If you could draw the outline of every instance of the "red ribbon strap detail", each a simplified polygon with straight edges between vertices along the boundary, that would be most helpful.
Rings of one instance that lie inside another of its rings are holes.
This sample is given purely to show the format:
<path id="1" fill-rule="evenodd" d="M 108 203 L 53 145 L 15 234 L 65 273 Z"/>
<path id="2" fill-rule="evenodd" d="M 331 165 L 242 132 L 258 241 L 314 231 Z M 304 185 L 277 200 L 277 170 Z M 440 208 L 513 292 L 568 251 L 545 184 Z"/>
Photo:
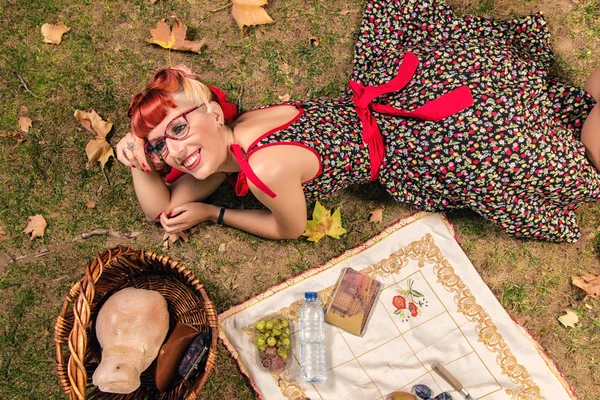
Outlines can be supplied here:
<path id="1" fill-rule="evenodd" d="M 398 116 L 416 118 L 424 120 L 439 121 L 473 105 L 473 99 L 470 89 L 466 86 L 462 86 L 426 103 L 422 106 L 412 111 L 407 111 L 387 105 L 372 103 L 372 100 L 381 95 L 401 90 L 408 84 L 413 77 L 420 61 L 414 53 L 407 52 L 399 67 L 398 75 L 385 84 L 374 86 L 366 86 L 355 81 L 349 81 L 350 87 L 354 94 L 352 99 L 356 107 L 356 111 L 362 124 L 362 133 L 363 141 L 368 145 L 371 168 L 370 181 L 378 179 L 379 171 L 385 155 L 385 150 L 382 137 L 376 121 L 371 111 Z"/>
<path id="2" fill-rule="evenodd" d="M 232 144 L 230 148 L 240 166 L 240 170 L 238 174 L 238 178 L 235 187 L 237 197 L 238 196 L 243 196 L 247 194 L 249 190 L 247 179 L 250 179 L 251 182 L 270 197 L 275 199 L 276 194 L 264 184 L 252 170 L 247 159 L 244 155 L 240 146 L 236 144 Z"/>

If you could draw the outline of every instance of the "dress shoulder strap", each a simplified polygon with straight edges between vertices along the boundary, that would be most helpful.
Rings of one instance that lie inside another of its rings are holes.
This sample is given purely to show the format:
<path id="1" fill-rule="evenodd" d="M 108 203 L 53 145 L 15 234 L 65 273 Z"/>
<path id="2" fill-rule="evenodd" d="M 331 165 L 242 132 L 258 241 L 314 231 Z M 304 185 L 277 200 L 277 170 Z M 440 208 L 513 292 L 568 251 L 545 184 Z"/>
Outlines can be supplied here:
<path id="1" fill-rule="evenodd" d="M 263 183 L 254 172 L 250 166 L 247 157 L 245 157 L 241 147 L 237 144 L 232 144 L 230 148 L 240 166 L 240 170 L 235 187 L 237 197 L 238 196 L 243 196 L 247 194 L 249 189 L 247 179 L 248 179 L 258 188 L 270 197 L 275 199 L 276 195 L 264 182 Z"/>

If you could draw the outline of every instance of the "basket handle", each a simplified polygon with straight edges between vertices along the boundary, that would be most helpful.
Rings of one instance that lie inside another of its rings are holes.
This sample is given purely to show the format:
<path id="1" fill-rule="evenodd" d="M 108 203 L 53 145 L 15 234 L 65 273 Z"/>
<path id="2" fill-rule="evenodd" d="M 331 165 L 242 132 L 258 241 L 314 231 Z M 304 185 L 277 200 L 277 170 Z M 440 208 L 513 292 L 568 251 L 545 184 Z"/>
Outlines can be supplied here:
<path id="1" fill-rule="evenodd" d="M 97 255 L 94 261 L 86 267 L 86 272 L 81 281 L 81 289 L 73 309 L 74 321 L 72 330 L 69 335 L 68 344 L 71 355 L 69 359 L 67 372 L 70 383 L 69 399 L 73 400 L 85 400 L 85 392 L 87 385 L 87 374 L 85 366 L 85 358 L 87 343 L 87 334 L 86 330 L 91 318 L 91 305 L 95 295 L 95 285 L 102 273 L 105 265 L 114 258 L 125 252 L 131 251 L 131 249 L 122 247 L 118 247 L 113 249 L 108 250 L 101 254 Z"/>

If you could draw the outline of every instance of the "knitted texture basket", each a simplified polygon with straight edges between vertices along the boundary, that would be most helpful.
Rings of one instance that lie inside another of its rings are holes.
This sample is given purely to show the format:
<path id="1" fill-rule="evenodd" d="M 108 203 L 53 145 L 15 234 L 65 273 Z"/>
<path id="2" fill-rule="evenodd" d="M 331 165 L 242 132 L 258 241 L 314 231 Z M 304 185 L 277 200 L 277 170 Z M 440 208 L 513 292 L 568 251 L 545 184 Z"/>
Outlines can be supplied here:
<path id="1" fill-rule="evenodd" d="M 61 387 L 71 399 L 194 399 L 204 386 L 215 365 L 218 333 L 216 312 L 202 285 L 189 270 L 178 262 L 167 256 L 147 251 L 137 251 L 127 247 L 116 247 L 98 254 L 86 268 L 85 276 L 70 289 L 56 323 L 54 336 L 56 345 L 57 371 Z M 141 374 L 141 387 L 129 395 L 120 395 L 100 392 L 91 382 L 91 377 L 101 358 L 101 349 L 96 338 L 94 321 L 103 302 L 114 292 L 127 287 L 132 287 L 158 291 L 167 300 L 170 317 L 170 329 L 180 322 L 188 324 L 200 330 L 211 330 L 212 338 L 206 366 L 203 373 L 197 373 L 185 381 L 176 381 L 168 392 L 160 393 L 156 387 L 150 369 Z"/>

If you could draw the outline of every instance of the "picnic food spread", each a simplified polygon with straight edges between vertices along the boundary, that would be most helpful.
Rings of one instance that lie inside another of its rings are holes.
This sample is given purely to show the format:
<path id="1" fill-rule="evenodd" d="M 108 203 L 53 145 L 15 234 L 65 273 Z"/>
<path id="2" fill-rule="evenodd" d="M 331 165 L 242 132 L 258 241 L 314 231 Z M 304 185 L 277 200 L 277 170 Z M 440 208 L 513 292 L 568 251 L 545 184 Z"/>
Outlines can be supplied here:
<path id="1" fill-rule="evenodd" d="M 257 362 L 260 367 L 269 372 L 277 372 L 283 370 L 287 366 L 292 343 L 291 338 L 291 328 L 288 320 L 279 315 L 271 315 L 260 319 L 256 322 L 255 327 L 254 343 L 257 350 Z"/>

